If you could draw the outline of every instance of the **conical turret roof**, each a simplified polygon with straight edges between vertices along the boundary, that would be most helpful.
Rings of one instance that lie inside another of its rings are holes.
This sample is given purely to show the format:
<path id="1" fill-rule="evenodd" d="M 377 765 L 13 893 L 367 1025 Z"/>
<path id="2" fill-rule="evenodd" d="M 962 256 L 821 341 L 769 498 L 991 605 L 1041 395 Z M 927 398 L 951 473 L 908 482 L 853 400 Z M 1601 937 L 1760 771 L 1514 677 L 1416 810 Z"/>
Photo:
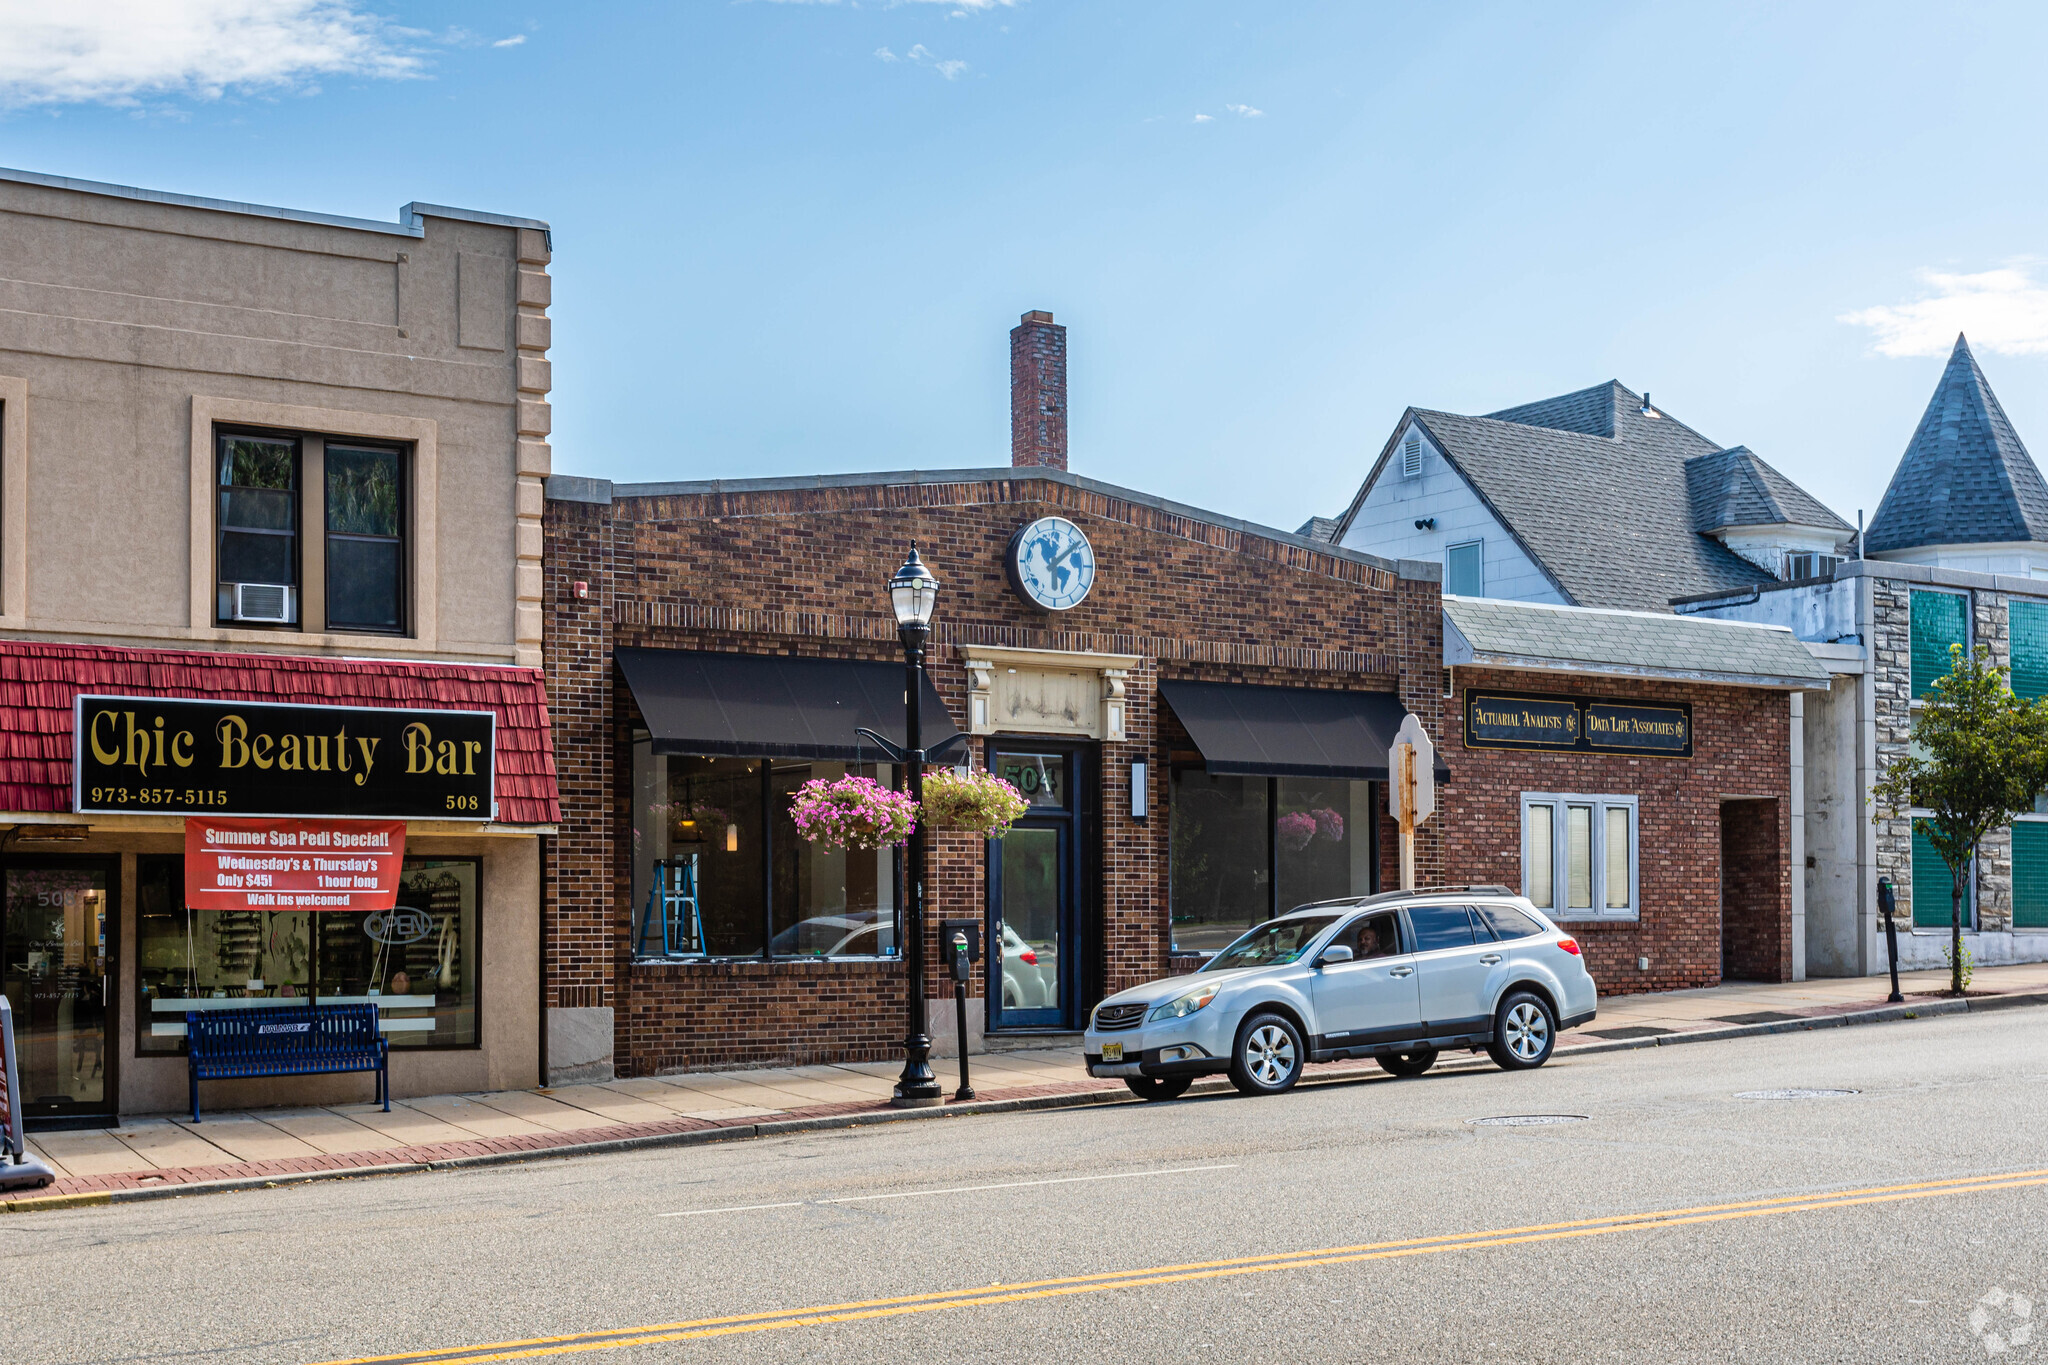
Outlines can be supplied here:
<path id="1" fill-rule="evenodd" d="M 1866 552 L 1883 553 L 1931 546 L 1999 542 L 2048 541 L 2048 486 L 2008 419 L 1961 334 L 1946 369 L 1866 533 Z"/>

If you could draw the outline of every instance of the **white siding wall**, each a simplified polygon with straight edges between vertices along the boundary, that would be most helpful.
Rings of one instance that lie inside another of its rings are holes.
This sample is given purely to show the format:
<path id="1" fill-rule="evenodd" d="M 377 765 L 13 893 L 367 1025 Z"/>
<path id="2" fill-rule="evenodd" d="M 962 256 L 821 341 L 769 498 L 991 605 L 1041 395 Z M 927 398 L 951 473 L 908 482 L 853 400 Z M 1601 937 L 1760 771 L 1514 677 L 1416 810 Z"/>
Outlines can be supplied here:
<path id="1" fill-rule="evenodd" d="M 1383 556 L 1443 563 L 1445 547 L 1483 540 L 1485 597 L 1563 605 L 1566 600 L 1500 524 L 1460 473 L 1447 463 L 1423 435 L 1423 468 L 1420 477 L 1403 478 L 1401 447 L 1410 433 L 1404 429 L 1393 453 L 1341 542 L 1341 546 Z M 1413 522 L 1434 517 L 1435 529 L 1418 531 Z"/>
<path id="2" fill-rule="evenodd" d="M 2028 543 L 2022 544 L 1971 545 L 1945 547 L 1929 547 L 1887 554 L 1881 558 L 1971 572 L 2003 574 L 2024 577 L 2048 578 L 2048 545 Z"/>

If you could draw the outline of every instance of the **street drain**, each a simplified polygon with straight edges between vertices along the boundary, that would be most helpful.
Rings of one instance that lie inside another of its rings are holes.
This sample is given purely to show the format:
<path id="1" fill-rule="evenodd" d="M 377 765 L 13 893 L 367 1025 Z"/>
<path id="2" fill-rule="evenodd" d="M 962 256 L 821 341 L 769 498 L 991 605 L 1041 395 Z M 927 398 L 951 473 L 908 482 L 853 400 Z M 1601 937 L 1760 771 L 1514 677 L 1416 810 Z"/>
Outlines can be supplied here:
<path id="1" fill-rule="evenodd" d="M 1805 1088 L 1787 1088 L 1737 1093 L 1736 1098 L 1754 1100 L 1783 1100 L 1835 1098 L 1853 1095 L 1861 1092 L 1851 1089 Z"/>
<path id="2" fill-rule="evenodd" d="M 1587 1116 L 1562 1114 L 1495 1116 L 1479 1118 L 1467 1121 L 1472 1125 L 1513 1127 L 1558 1125 L 1586 1121 Z"/>

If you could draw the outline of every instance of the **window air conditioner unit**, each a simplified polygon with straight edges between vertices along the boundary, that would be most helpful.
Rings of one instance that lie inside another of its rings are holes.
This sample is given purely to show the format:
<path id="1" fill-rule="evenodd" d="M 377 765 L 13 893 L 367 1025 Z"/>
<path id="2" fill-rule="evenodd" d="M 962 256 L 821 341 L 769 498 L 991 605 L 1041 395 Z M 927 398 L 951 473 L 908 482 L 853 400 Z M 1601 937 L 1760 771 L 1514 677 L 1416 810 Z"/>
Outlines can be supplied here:
<path id="1" fill-rule="evenodd" d="M 292 622 L 293 588 L 287 585 L 238 583 L 232 585 L 233 620 L 268 623 L 288 623 Z"/>

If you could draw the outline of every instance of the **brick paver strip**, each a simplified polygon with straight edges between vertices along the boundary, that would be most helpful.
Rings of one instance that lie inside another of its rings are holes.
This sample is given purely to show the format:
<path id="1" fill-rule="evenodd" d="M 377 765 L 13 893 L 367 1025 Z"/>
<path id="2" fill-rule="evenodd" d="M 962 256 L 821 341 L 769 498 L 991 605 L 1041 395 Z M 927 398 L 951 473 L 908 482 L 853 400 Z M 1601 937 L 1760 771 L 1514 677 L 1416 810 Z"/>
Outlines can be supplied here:
<path id="1" fill-rule="evenodd" d="M 867 1101 L 844 1101 L 789 1109 L 770 1117 L 717 1120 L 683 1118 L 501 1137 L 485 1137 L 353 1152 L 64 1178 L 43 1189 L 0 1194 L 0 1211 L 106 1202 L 110 1197 L 155 1197 L 185 1188 L 194 1193 L 353 1175 L 395 1174 L 586 1150 L 624 1150 L 634 1146 L 806 1130 L 822 1126 L 855 1126 L 862 1120 L 879 1121 L 1029 1107 L 1032 1101 L 1096 1103 L 1125 1089 L 1121 1081 L 1076 1077 L 1071 1080 L 983 1091 L 974 1103 L 905 1111 Z M 1793 1021 L 1731 1026 L 1712 1019 L 1655 1037 L 1560 1043 L 1559 1054 L 1576 1055 L 1765 1035 L 1852 1023 L 1871 1023 L 2022 1006 L 2048 1005 L 2048 993 L 2018 992 L 1963 999 L 1914 1000 L 1895 1006 L 1880 1000 L 1803 1007 Z M 1375 1062 L 1316 1065 L 1303 1079 L 1328 1083 L 1381 1075 Z M 1190 1093 L 1212 1093 L 1229 1088 L 1226 1080 L 1198 1081 Z M 1487 1066 L 1482 1058 L 1448 1060 L 1446 1069 Z"/>

